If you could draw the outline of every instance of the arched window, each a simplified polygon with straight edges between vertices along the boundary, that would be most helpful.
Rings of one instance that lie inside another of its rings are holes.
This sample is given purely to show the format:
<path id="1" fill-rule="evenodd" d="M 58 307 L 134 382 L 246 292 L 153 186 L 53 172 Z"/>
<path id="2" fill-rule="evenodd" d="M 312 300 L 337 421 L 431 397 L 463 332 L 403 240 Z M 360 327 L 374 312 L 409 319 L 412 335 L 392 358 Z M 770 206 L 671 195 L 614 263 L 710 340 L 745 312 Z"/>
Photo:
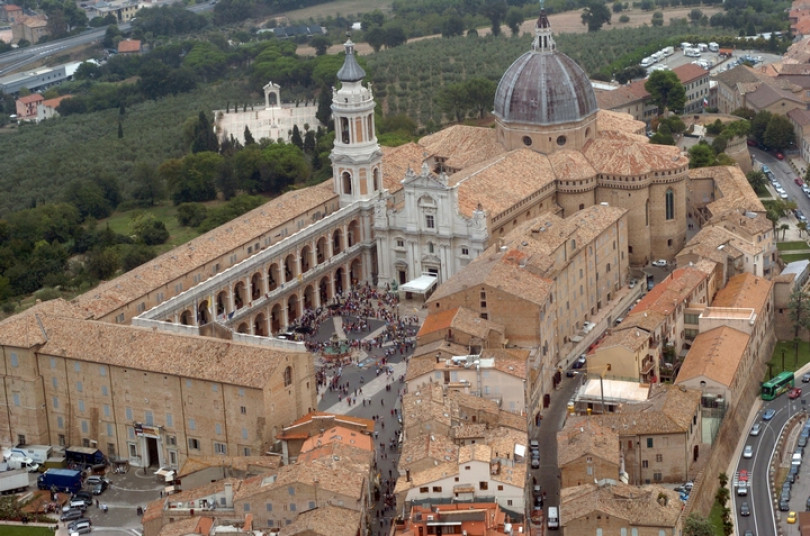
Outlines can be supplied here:
<path id="1" fill-rule="evenodd" d="M 340 126 L 341 136 L 342 142 L 347 144 L 350 142 L 349 127 L 349 122 L 347 118 L 341 116 L 340 121 Z"/>
<path id="2" fill-rule="evenodd" d="M 670 220 L 674 219 L 674 194 L 671 188 L 666 190 L 665 197 L 665 202 L 666 220 Z"/>
<path id="3" fill-rule="evenodd" d="M 372 173 L 373 179 L 373 191 L 377 191 L 380 189 L 379 184 L 379 169 L 375 168 Z"/>
<path id="4" fill-rule="evenodd" d="M 284 372 L 284 386 L 286 387 L 292 384 L 292 371 L 291 366 L 287 366 Z"/>
<path id="5" fill-rule="evenodd" d="M 348 195 L 352 194 L 352 177 L 348 172 L 344 172 L 342 175 L 343 189 L 343 193 Z"/>

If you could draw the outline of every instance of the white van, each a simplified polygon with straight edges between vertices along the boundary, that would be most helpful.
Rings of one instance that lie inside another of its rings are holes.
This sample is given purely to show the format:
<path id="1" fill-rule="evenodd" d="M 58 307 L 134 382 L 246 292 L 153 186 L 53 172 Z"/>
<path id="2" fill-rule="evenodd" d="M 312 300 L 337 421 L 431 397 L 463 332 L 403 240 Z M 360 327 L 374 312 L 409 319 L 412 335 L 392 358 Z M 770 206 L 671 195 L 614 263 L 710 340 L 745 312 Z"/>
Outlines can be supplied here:
<path id="1" fill-rule="evenodd" d="M 553 506 L 549 506 L 547 514 L 547 525 L 549 529 L 559 529 L 559 517 L 558 508 Z"/>

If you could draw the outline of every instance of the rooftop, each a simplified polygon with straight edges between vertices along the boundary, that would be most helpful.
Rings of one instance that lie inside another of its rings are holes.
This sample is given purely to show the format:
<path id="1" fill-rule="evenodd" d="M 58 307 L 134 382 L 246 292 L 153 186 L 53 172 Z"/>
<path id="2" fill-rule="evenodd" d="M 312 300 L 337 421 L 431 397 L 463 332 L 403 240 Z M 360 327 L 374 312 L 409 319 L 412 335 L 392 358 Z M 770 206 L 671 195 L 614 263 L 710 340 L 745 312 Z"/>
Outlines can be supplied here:
<path id="1" fill-rule="evenodd" d="M 734 380 L 750 340 L 747 334 L 727 326 L 722 326 L 699 334 L 694 340 L 692 345 L 683 362 L 675 382 L 677 384 L 697 378 L 704 378 L 712 380 L 725 387 L 730 387 Z"/>
<path id="2" fill-rule="evenodd" d="M 678 493 L 664 487 L 652 485 L 640 487 L 615 482 L 600 484 L 592 483 L 565 488 L 561 492 L 560 510 L 564 513 L 561 517 L 563 527 L 569 526 L 579 519 L 602 515 L 612 517 L 612 522 L 624 526 L 651 528 L 660 526 L 663 530 L 677 528 L 684 504 L 680 499 Z M 659 501 L 663 495 L 664 499 Z"/>
<path id="3" fill-rule="evenodd" d="M 610 463 L 617 464 L 617 469 L 620 461 L 619 437 L 615 430 L 600 425 L 597 420 L 591 417 L 570 416 L 566 419 L 563 429 L 557 433 L 558 466 L 562 467 L 584 456 L 589 455 L 601 458 Z"/>

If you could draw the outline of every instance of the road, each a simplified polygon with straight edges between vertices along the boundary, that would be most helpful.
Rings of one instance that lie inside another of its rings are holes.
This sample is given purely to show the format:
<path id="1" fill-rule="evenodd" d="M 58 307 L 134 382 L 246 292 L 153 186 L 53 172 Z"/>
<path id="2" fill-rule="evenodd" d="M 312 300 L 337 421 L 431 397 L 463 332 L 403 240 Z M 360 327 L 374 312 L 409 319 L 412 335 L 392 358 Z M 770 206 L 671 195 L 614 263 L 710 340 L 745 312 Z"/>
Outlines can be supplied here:
<path id="1" fill-rule="evenodd" d="M 795 202 L 797 206 L 806 216 L 810 215 L 810 200 L 801 189 L 802 188 L 793 181 L 797 176 L 789 164 L 787 160 L 779 160 L 770 153 L 756 148 L 751 148 L 750 151 L 755 162 L 767 165 L 773 172 L 775 176 L 787 193 L 791 201 Z M 775 199 L 779 198 L 768 182 L 768 187 Z M 791 214 L 790 218 L 793 225 L 798 222 Z"/>
<path id="2" fill-rule="evenodd" d="M 15 72 L 30 64 L 44 59 L 65 50 L 86 45 L 103 38 L 106 32 L 106 27 L 89 29 L 78 35 L 55 40 L 40 44 L 13 50 L 0 55 L 0 76 Z M 187 7 L 190 12 L 199 13 L 213 9 L 214 2 L 197 4 Z M 117 26 L 121 32 L 128 32 L 132 27 L 130 23 L 122 23 Z"/>
<path id="3" fill-rule="evenodd" d="M 735 512 L 737 534 L 743 535 L 747 529 L 756 534 L 777 534 L 776 512 L 774 506 L 774 499 L 770 487 L 770 467 L 773 456 L 781 456 L 781 452 L 775 452 L 776 445 L 790 417 L 804 410 L 810 393 L 807 384 L 803 384 L 804 388 L 801 398 L 791 401 L 786 394 L 764 404 L 755 421 L 761 423 L 761 430 L 758 436 L 745 435 L 741 439 L 741 444 L 738 449 L 740 456 L 735 473 L 729 485 L 732 492 L 732 506 Z M 799 479 L 793 487 L 790 505 L 791 511 L 803 511 L 810 487 L 810 464 L 803 464 Z M 736 476 L 742 469 L 750 473 L 749 479 L 752 484 L 747 497 L 737 496 L 734 486 L 736 482 Z M 753 458 L 747 459 L 742 457 L 742 445 L 753 445 Z M 745 500 L 750 505 L 751 516 L 740 516 L 740 505 Z M 761 417 L 763 412 L 770 408 L 777 411 L 771 421 L 763 421 Z M 792 452 L 796 437 L 794 433 L 784 448 L 786 452 Z M 777 489 L 781 489 L 782 481 L 774 482 Z M 786 511 L 781 517 L 786 517 Z"/>

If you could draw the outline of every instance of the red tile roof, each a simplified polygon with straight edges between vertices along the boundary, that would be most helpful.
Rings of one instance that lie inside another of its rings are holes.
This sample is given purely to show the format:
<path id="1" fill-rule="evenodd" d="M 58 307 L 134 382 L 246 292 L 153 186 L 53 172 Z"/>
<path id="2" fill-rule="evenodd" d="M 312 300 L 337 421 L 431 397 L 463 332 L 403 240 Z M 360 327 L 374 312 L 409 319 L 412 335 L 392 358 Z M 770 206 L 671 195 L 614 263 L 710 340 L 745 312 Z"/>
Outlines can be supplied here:
<path id="1" fill-rule="evenodd" d="M 19 97 L 18 102 L 25 104 L 39 102 L 44 101 L 44 97 L 38 93 L 34 93 L 20 98 Z"/>
<path id="2" fill-rule="evenodd" d="M 682 84 L 688 83 L 704 76 L 708 76 L 709 75 L 708 71 L 697 65 L 690 63 L 677 67 L 672 70 L 678 77 Z"/>
<path id="3" fill-rule="evenodd" d="M 121 53 L 140 52 L 141 48 L 141 40 L 124 40 L 118 43 L 118 52 Z"/>

